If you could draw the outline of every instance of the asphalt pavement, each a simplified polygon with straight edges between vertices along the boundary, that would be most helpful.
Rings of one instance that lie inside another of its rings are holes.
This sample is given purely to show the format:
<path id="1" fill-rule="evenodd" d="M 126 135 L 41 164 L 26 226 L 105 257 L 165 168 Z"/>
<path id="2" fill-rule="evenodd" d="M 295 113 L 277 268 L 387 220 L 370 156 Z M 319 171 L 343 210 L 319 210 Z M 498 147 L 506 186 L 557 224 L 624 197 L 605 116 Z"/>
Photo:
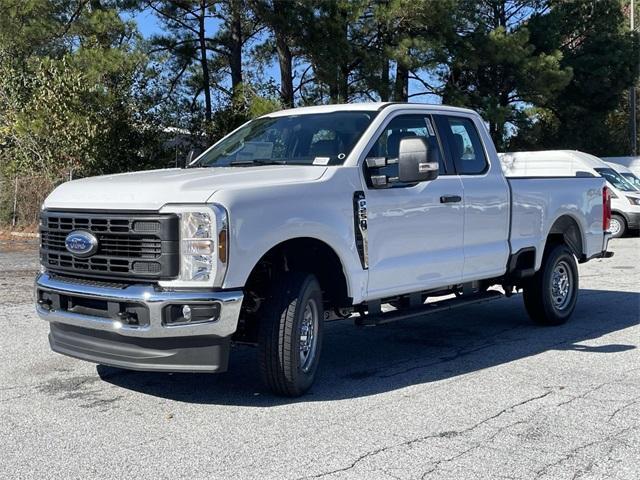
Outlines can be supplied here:
<path id="1" fill-rule="evenodd" d="M 574 318 L 566 325 L 550 328 L 537 327 L 527 319 L 520 296 L 380 327 L 356 328 L 350 320 L 328 323 L 319 378 L 309 394 L 296 400 L 274 397 L 260 386 L 254 348 L 240 347 L 233 350 L 230 371 L 219 375 L 141 373 L 94 365 L 50 352 L 47 340 L 48 325 L 34 314 L 32 282 L 37 268 L 37 253 L 27 244 L 14 248 L 0 241 L 0 478 L 50 478 L 259 479 L 348 478 L 379 479 L 639 479 L 640 470 L 640 238 L 626 238 L 610 242 L 616 256 L 580 265 L 581 290 Z"/>

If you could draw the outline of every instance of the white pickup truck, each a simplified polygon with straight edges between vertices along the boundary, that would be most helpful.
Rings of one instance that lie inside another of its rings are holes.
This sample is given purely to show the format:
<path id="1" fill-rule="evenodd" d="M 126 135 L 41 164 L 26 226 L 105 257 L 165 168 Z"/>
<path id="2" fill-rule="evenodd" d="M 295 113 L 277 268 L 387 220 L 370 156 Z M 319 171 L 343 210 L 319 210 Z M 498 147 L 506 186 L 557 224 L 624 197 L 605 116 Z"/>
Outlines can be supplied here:
<path id="1" fill-rule="evenodd" d="M 469 110 L 436 105 L 376 103 L 311 107 L 282 111 L 250 121 L 220 140 L 185 168 L 130 173 L 77 180 L 60 185 L 44 202 L 41 218 L 41 271 L 36 280 L 37 312 L 50 323 L 50 345 L 54 351 L 93 362 L 135 370 L 220 372 L 227 370 L 231 344 L 241 343 L 257 345 L 260 371 L 265 384 L 278 395 L 299 396 L 311 386 L 318 367 L 323 340 L 323 321 L 331 317 L 354 318 L 357 325 L 374 325 L 504 296 L 523 290 L 526 308 L 533 321 L 547 325 L 563 324 L 573 312 L 578 294 L 578 262 L 611 255 L 607 251 L 610 205 L 604 179 L 597 177 L 505 178 L 493 144 L 479 115 Z"/>

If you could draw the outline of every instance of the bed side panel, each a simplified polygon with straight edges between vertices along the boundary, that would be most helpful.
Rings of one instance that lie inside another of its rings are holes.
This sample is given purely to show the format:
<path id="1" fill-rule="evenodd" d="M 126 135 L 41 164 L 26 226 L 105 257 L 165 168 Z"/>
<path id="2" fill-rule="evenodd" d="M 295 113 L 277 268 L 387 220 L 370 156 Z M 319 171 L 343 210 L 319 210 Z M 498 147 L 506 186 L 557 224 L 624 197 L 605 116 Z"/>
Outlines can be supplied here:
<path id="1" fill-rule="evenodd" d="M 531 246 L 536 247 L 536 271 L 540 267 L 547 237 L 555 221 L 566 214 L 575 220 L 581 230 L 583 249 L 583 254 L 589 257 L 602 251 L 604 237 L 602 227 L 602 190 L 604 183 L 601 178 L 589 178 L 572 177 L 568 178 L 508 178 L 512 191 L 512 205 L 511 244 L 512 252 Z"/>

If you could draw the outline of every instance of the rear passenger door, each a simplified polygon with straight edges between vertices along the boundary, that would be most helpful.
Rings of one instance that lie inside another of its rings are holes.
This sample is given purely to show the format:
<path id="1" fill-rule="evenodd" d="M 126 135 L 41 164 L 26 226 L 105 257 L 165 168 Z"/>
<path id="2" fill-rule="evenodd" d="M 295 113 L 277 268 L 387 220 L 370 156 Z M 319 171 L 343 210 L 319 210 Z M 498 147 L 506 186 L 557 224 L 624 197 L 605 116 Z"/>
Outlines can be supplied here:
<path id="1" fill-rule="evenodd" d="M 482 139 L 482 134 L 490 142 L 483 124 L 477 124 L 470 117 L 451 115 L 438 115 L 436 120 L 441 136 L 447 139 L 448 152 L 459 175 L 463 185 L 464 221 L 463 234 L 464 252 L 463 281 L 470 281 L 502 275 L 505 270 L 509 252 L 509 190 L 498 161 L 493 166 L 489 161 L 489 156 Z"/>

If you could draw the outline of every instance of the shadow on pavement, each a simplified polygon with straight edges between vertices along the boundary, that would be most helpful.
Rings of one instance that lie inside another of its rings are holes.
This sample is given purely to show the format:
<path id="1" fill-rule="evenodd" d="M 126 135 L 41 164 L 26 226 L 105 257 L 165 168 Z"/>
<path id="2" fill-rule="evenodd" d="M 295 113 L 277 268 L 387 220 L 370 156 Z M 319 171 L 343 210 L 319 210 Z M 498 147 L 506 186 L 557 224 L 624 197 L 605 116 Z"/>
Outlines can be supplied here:
<path id="1" fill-rule="evenodd" d="M 636 348 L 637 345 L 616 344 L 588 346 L 581 343 L 640 323 L 640 293 L 598 290 L 581 290 L 578 306 L 570 322 L 560 327 L 539 327 L 530 322 L 523 307 L 520 296 L 465 308 L 455 311 L 377 327 L 357 328 L 348 320 L 330 322 L 326 327 L 321 367 L 315 384 L 307 395 L 294 399 L 274 397 L 261 386 L 254 348 L 240 347 L 233 349 L 229 371 L 222 374 L 173 374 L 136 372 L 103 366 L 97 366 L 98 373 L 103 380 L 117 386 L 150 395 L 191 403 L 235 405 L 264 407 L 303 402 L 338 400 L 373 395 L 417 384 L 424 384 L 503 364 L 551 350 L 612 354 Z"/>

